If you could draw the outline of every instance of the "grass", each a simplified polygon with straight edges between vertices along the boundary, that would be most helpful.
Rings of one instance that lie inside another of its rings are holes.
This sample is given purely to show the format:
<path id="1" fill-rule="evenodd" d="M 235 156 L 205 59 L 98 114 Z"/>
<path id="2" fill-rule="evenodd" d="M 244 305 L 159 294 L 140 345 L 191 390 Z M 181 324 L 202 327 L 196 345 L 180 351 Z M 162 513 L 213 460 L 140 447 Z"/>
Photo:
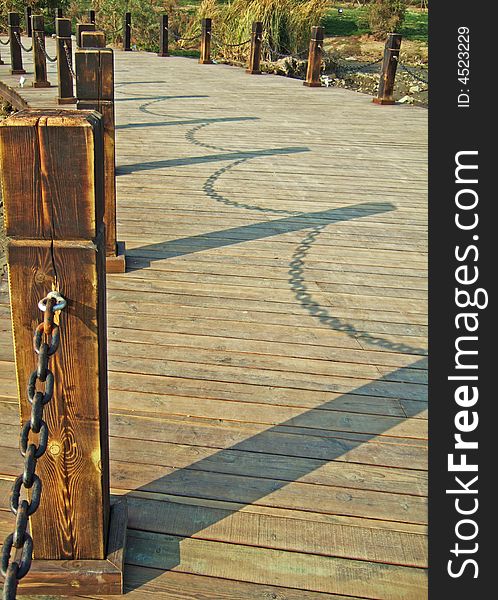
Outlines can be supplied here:
<path id="1" fill-rule="evenodd" d="M 327 15 L 322 23 L 325 28 L 326 35 L 341 36 L 355 36 L 369 34 L 369 30 L 366 9 L 358 7 L 349 8 L 340 3 L 333 3 L 328 11 Z M 428 39 L 428 13 L 408 9 L 405 22 L 400 32 L 406 40 L 423 42 L 427 43 Z M 200 0 L 179 0 L 179 5 L 183 8 L 188 10 L 194 12 L 200 3 Z M 219 4 L 228 3 L 230 0 L 218 0 Z M 343 8 L 343 13 L 339 14 L 337 8 Z"/>
<path id="2" fill-rule="evenodd" d="M 341 36 L 355 36 L 368 34 L 370 33 L 367 16 L 367 10 L 364 8 L 343 8 L 343 13 L 339 14 L 338 9 L 342 5 L 333 5 L 329 10 L 324 20 L 323 25 L 325 28 L 326 35 Z M 400 31 L 404 39 L 412 41 L 418 41 L 427 42 L 428 38 L 428 16 L 427 12 L 415 11 L 408 10 L 404 24 Z"/>

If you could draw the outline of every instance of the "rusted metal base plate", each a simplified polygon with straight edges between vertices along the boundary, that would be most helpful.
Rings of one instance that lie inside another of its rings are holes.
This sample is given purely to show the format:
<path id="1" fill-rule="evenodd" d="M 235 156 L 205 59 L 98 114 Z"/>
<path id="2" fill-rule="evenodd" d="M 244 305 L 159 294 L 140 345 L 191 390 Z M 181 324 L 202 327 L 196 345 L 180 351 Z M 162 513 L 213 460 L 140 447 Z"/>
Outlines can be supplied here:
<path id="1" fill-rule="evenodd" d="M 373 98 L 372 102 L 381 105 L 393 105 L 397 103 L 393 100 L 389 100 L 380 98 Z"/>
<path id="2" fill-rule="evenodd" d="M 307 87 L 322 87 L 322 83 L 320 82 L 305 82 L 307 81 L 303 82 L 303 85 Z"/>
<path id="3" fill-rule="evenodd" d="M 41 81 L 43 82 L 34 82 L 32 83 L 32 87 L 37 88 L 45 88 L 52 87 L 50 82 L 46 81 Z"/>
<path id="4" fill-rule="evenodd" d="M 57 98 L 57 104 L 61 105 L 72 104 L 76 104 L 77 99 L 74 97 L 72 98 Z"/>
<path id="5" fill-rule="evenodd" d="M 117 242 L 117 252 L 115 256 L 106 256 L 106 273 L 125 273 L 126 269 L 125 242 Z"/>
<path id="6" fill-rule="evenodd" d="M 62 595 L 66 596 L 79 595 L 123 595 L 124 554 L 126 541 L 127 509 L 126 499 L 120 499 L 111 506 L 107 559 L 101 560 L 34 560 L 29 573 L 20 583 L 17 592 L 18 596 L 23 595 Z"/>

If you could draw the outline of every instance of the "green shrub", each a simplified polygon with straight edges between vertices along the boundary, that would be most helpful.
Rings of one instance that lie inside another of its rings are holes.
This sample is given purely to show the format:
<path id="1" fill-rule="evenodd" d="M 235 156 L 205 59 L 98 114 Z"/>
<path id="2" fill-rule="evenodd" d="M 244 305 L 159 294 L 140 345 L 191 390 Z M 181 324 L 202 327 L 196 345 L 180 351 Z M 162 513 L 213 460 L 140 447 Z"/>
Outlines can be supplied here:
<path id="1" fill-rule="evenodd" d="M 399 31 L 404 21 L 406 14 L 406 4 L 405 0 L 376 0 L 368 6 L 368 14 L 370 29 L 373 35 L 378 38 L 383 38 L 388 33 Z"/>

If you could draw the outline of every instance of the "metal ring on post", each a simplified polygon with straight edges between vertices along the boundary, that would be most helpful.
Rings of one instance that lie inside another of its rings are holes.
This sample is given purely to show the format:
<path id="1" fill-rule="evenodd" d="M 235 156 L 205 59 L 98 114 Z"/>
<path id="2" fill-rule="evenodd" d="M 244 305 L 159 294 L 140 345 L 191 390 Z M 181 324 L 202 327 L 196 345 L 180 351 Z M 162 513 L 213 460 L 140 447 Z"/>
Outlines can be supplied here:
<path id="1" fill-rule="evenodd" d="M 57 301 L 53 308 L 54 311 L 63 309 L 67 306 L 67 302 L 65 298 L 57 291 L 52 291 L 47 294 L 47 296 L 38 302 L 38 307 L 41 311 L 45 312 L 48 299 L 53 298 Z"/>

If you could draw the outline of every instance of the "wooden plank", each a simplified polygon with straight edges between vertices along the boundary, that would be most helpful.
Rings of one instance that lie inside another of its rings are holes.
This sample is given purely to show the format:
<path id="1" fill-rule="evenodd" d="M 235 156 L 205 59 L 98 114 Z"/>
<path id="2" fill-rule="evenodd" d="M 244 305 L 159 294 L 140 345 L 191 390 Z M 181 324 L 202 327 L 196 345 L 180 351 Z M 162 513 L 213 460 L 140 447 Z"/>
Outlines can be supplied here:
<path id="1" fill-rule="evenodd" d="M 261 583 L 271 580 L 278 585 L 285 585 L 307 590 L 350 595 L 359 594 L 367 598 L 384 598 L 388 600 L 418 600 L 426 586 L 426 577 L 422 569 L 357 561 L 249 547 L 240 545 L 180 538 L 174 536 L 132 531 L 129 537 L 129 561 L 133 564 L 170 570 Z M 152 545 L 156 548 L 154 554 L 146 551 Z"/>

